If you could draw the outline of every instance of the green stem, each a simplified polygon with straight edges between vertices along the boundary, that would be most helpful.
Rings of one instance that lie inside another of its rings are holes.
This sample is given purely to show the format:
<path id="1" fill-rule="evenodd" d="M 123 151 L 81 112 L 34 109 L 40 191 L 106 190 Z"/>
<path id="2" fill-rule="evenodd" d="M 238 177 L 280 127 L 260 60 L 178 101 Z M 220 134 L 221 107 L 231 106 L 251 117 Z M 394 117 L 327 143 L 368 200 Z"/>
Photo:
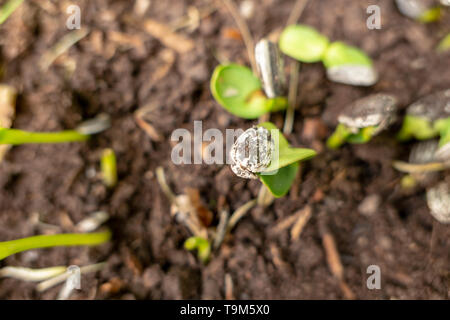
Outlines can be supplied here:
<path id="1" fill-rule="evenodd" d="M 0 242 L 0 260 L 1 260 L 9 256 L 23 251 L 42 248 L 65 246 L 82 246 L 80 245 L 93 246 L 103 243 L 109 240 L 111 236 L 110 230 L 97 233 L 75 234 L 67 234 L 45 235 L 34 236 L 16 240 Z"/>
<path id="2" fill-rule="evenodd" d="M 351 134 L 351 133 L 344 124 L 339 124 L 333 134 L 328 138 L 327 143 L 328 148 L 332 149 L 336 149 L 338 148 L 345 143 L 347 139 Z"/>
<path id="3" fill-rule="evenodd" d="M 30 132 L 16 129 L 12 129 L 0 128 L 0 144 L 18 145 L 25 144 L 55 143 L 61 143 L 79 141 L 84 141 L 88 139 L 90 135 L 85 135 L 78 132 L 74 130 L 70 130 L 58 132 Z"/>
<path id="4" fill-rule="evenodd" d="M 370 127 L 361 128 L 358 133 L 349 135 L 347 138 L 347 142 L 354 144 L 363 144 L 369 142 L 372 138 L 377 127 L 373 126 L 368 126 Z"/>
<path id="5" fill-rule="evenodd" d="M 402 127 L 397 135 L 397 139 L 400 141 L 405 141 L 409 140 L 414 137 L 419 140 L 425 140 L 430 139 L 434 137 L 438 134 L 438 130 L 434 129 L 432 123 L 426 119 L 409 115 L 406 115 L 403 121 Z"/>
<path id="6" fill-rule="evenodd" d="M 287 109 L 288 105 L 288 101 L 286 97 L 275 97 L 277 98 L 267 99 L 267 102 L 270 106 L 270 110 L 271 112 L 275 112 Z"/>
<path id="7" fill-rule="evenodd" d="M 0 8 L 0 25 L 20 6 L 23 1 L 24 0 L 10 0 Z"/>

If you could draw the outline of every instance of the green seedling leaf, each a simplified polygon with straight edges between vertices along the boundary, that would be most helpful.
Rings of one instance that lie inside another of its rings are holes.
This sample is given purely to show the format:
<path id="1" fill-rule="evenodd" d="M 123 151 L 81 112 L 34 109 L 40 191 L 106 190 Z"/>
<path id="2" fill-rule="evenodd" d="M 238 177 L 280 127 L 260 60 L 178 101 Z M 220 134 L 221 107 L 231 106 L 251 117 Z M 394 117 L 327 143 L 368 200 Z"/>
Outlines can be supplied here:
<path id="1" fill-rule="evenodd" d="M 208 240 L 204 239 L 205 238 L 199 237 L 194 236 L 187 239 L 184 244 L 185 249 L 190 251 L 197 250 L 198 257 L 203 263 L 207 263 L 209 261 L 211 250 L 211 246 Z"/>
<path id="2" fill-rule="evenodd" d="M 261 90 L 262 86 L 258 78 L 252 72 L 249 68 L 235 64 L 219 65 L 215 70 L 211 79 L 210 87 L 213 95 L 217 102 L 229 112 L 239 117 L 247 119 L 254 119 L 268 112 L 281 110 L 287 108 L 287 100 L 283 98 L 268 99 Z"/>
<path id="3" fill-rule="evenodd" d="M 437 47 L 437 51 L 440 52 L 444 52 L 450 50 L 450 33 L 449 33 L 441 40 Z"/>
<path id="4" fill-rule="evenodd" d="M 330 44 L 325 53 L 323 60 L 324 65 L 328 69 L 334 67 L 348 65 L 360 65 L 367 66 L 371 67 L 373 63 L 371 59 L 361 50 L 357 48 L 338 41 Z"/>
<path id="5" fill-rule="evenodd" d="M 258 125 L 272 131 L 271 132 L 274 139 L 278 136 L 278 141 L 275 141 L 275 148 L 278 148 L 278 161 L 272 161 L 268 168 L 266 168 L 264 172 L 258 174 L 258 176 L 275 197 L 282 197 L 288 192 L 294 180 L 298 170 L 300 161 L 309 159 L 315 156 L 316 152 L 312 149 L 296 148 L 291 148 L 287 140 L 273 123 L 269 122 L 266 122 Z M 269 173 L 278 170 L 274 175 Z M 274 135 L 272 130 L 276 130 L 276 134 Z"/>
<path id="6" fill-rule="evenodd" d="M 401 141 L 406 141 L 412 138 L 415 138 L 419 140 L 425 140 L 430 139 L 437 136 L 440 133 L 433 126 L 432 122 L 427 119 L 410 115 L 407 114 L 404 118 L 402 127 L 397 135 L 397 139 Z"/>
<path id="7" fill-rule="evenodd" d="M 297 162 L 284 167 L 277 170 L 279 171 L 274 175 L 264 175 L 258 174 L 260 180 L 269 190 L 276 198 L 282 197 L 287 194 L 291 187 L 294 181 L 298 171 L 299 167 L 299 163 Z"/>
<path id="8" fill-rule="evenodd" d="M 117 177 L 117 167 L 116 158 L 115 154 L 113 150 L 108 148 L 108 149 L 103 150 L 102 156 L 101 159 L 101 167 L 102 177 L 103 181 L 107 187 L 111 188 L 115 186 L 117 183 L 118 178 Z"/>
<path id="9" fill-rule="evenodd" d="M 442 147 L 447 144 L 450 143 L 450 118 L 445 118 L 447 119 L 440 119 L 434 122 L 434 128 L 439 132 L 440 136 L 439 147 Z"/>
<path id="10" fill-rule="evenodd" d="M 279 43 L 280 50 L 287 55 L 302 62 L 308 63 L 317 62 L 321 60 L 329 44 L 329 40 L 315 29 L 305 25 L 292 25 L 285 28 L 280 36 Z"/>
<path id="11" fill-rule="evenodd" d="M 340 123 L 336 128 L 333 134 L 328 138 L 327 143 L 327 147 L 331 149 L 337 149 L 347 141 L 347 139 L 352 133 L 344 124 Z"/>
<path id="12" fill-rule="evenodd" d="M 328 48 L 324 56 L 323 62 L 327 70 L 327 75 L 328 79 L 334 82 L 358 86 L 370 86 L 376 83 L 378 79 L 378 75 L 370 58 L 362 51 L 355 47 L 349 46 L 341 42 L 333 42 Z"/>
<path id="13" fill-rule="evenodd" d="M 110 231 L 106 231 L 102 232 L 96 233 L 72 234 L 41 235 L 9 241 L 0 242 L 0 260 L 1 260 L 11 255 L 28 250 L 64 246 L 92 246 L 101 244 L 108 241 L 111 237 Z"/>
<path id="14" fill-rule="evenodd" d="M 345 124 L 340 123 L 336 128 L 335 132 L 328 138 L 327 143 L 327 147 L 331 149 L 337 149 L 345 143 L 360 144 L 366 143 L 370 141 L 376 131 L 377 127 L 375 126 L 370 126 L 363 128 L 359 129 L 357 133 L 353 133 Z"/>
<path id="15" fill-rule="evenodd" d="M 10 0 L 4 4 L 0 9 L 0 25 L 4 23 L 13 12 L 21 5 L 24 0 Z"/>
<path id="16" fill-rule="evenodd" d="M 15 129 L 0 128 L 0 145 L 3 144 L 15 145 L 28 144 L 56 143 L 62 143 L 80 141 L 84 141 L 88 139 L 89 135 L 80 134 L 78 131 L 72 130 L 57 132 L 31 132 Z"/>
<path id="17" fill-rule="evenodd" d="M 439 7 L 435 7 L 427 10 L 418 18 L 418 22 L 419 21 L 423 23 L 429 23 L 438 21 L 441 18 L 442 14 L 442 9 Z"/>

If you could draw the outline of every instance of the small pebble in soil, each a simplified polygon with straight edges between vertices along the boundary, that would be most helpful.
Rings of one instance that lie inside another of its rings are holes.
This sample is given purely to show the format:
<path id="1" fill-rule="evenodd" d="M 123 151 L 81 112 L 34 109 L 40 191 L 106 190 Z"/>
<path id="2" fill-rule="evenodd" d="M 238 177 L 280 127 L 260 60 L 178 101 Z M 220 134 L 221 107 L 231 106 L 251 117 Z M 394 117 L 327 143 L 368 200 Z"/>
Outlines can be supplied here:
<path id="1" fill-rule="evenodd" d="M 447 180 L 440 183 L 434 187 L 427 190 L 427 195 L 426 193 L 428 207 L 429 207 L 431 215 L 437 220 L 441 223 L 446 224 L 450 223 L 450 187 Z"/>
<path id="2" fill-rule="evenodd" d="M 373 194 L 368 196 L 359 204 L 358 209 L 358 210 L 362 215 L 367 216 L 373 216 L 377 211 L 381 203 L 381 198 L 378 194 Z"/>
<path id="3" fill-rule="evenodd" d="M 347 106 L 339 116 L 337 120 L 356 132 L 361 128 L 372 126 L 378 126 L 374 134 L 378 133 L 389 126 L 395 119 L 397 108 L 397 99 L 391 95 L 378 93 L 380 94 L 373 94 L 358 100 Z"/>

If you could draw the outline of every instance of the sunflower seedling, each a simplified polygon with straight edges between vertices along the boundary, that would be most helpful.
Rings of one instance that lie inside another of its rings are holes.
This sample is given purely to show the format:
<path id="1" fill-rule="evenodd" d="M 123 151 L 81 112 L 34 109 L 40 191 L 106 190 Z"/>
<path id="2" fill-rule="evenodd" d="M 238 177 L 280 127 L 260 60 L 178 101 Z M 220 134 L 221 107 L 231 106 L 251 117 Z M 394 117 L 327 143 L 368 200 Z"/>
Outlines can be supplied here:
<path id="1" fill-rule="evenodd" d="M 250 179 L 260 179 L 261 181 L 275 197 L 282 197 L 288 192 L 294 180 L 299 168 L 299 162 L 313 157 L 317 154 L 313 149 L 291 148 L 288 142 L 273 123 L 266 122 L 247 130 L 237 139 L 230 152 L 231 164 L 231 168 L 234 173 L 240 177 Z"/>
<path id="2" fill-rule="evenodd" d="M 104 231 L 104 232 L 80 234 L 75 233 L 71 234 L 40 235 L 15 240 L 0 242 L 0 260 L 17 253 L 29 250 L 35 249 L 64 246 L 93 246 L 101 244 L 108 241 L 110 239 L 111 235 L 110 231 Z"/>
<path id="3" fill-rule="evenodd" d="M 339 123 L 335 131 L 327 141 L 327 146 L 332 149 L 336 149 L 346 142 L 353 143 L 365 143 L 371 140 L 371 138 L 389 126 L 395 119 L 397 107 L 397 101 L 395 97 L 385 94 L 374 94 L 355 101 L 344 109 L 337 119 Z"/>
<path id="4" fill-rule="evenodd" d="M 427 23 L 434 22 L 440 19 L 442 15 L 442 9 L 439 5 L 436 0 L 395 0 L 396 4 L 400 12 L 404 15 L 410 18 L 418 21 L 423 23 Z M 441 5 L 450 5 L 446 0 L 441 0 Z"/>
<path id="5" fill-rule="evenodd" d="M 327 70 L 327 76 L 329 80 L 340 83 L 359 86 L 370 86 L 376 83 L 378 79 L 378 75 L 373 66 L 373 62 L 364 52 L 357 48 L 339 41 L 330 43 L 329 39 L 310 26 L 302 25 L 290 25 L 283 30 L 279 40 L 279 46 L 282 52 L 291 57 L 301 62 L 307 63 L 322 62 Z"/>
<path id="6" fill-rule="evenodd" d="M 235 64 L 219 65 L 214 71 L 210 83 L 211 91 L 216 101 L 229 112 L 239 117 L 247 119 L 255 119 L 268 112 L 274 112 L 286 109 L 287 105 L 287 100 L 285 96 L 285 78 L 283 68 L 283 62 L 277 46 L 273 43 L 267 40 L 263 39 L 255 46 L 255 58 L 260 76 L 262 81 L 247 67 Z"/>
<path id="7" fill-rule="evenodd" d="M 199 260 L 206 264 L 209 261 L 211 252 L 211 247 L 210 243 L 207 239 L 200 237 L 195 236 L 188 238 L 184 243 L 184 245 L 185 249 L 190 251 L 197 250 L 197 253 Z"/>
<path id="8" fill-rule="evenodd" d="M 439 143 L 439 147 L 435 155 L 436 159 L 440 161 L 447 162 L 450 157 L 450 89 L 449 89 L 428 95 L 420 99 L 408 107 L 401 129 L 397 136 L 400 141 L 406 141 L 412 138 L 420 140 L 425 140 L 437 137 L 440 137 Z"/>

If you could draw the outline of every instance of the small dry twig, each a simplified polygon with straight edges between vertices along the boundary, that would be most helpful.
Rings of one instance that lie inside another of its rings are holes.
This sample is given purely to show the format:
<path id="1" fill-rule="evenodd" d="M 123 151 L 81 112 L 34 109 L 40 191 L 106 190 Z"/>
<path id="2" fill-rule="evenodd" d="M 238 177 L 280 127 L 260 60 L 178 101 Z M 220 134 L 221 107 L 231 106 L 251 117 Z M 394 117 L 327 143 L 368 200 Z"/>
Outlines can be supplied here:
<path id="1" fill-rule="evenodd" d="M 344 269 L 342 264 L 340 258 L 334 238 L 327 226 L 322 213 L 319 219 L 319 231 L 321 235 L 322 239 L 322 243 L 325 250 L 327 262 L 330 270 L 334 277 L 339 281 L 339 285 L 343 294 L 345 298 L 351 300 L 356 299 L 354 294 L 345 282 L 344 277 Z"/>
<path id="2" fill-rule="evenodd" d="M 157 39 L 166 46 L 174 50 L 180 54 L 184 54 L 194 49 L 195 45 L 194 41 L 186 37 L 176 33 L 172 31 L 170 27 L 166 25 L 156 21 L 152 19 L 146 19 L 142 25 L 143 30 L 152 36 Z"/>
<path id="3" fill-rule="evenodd" d="M 233 18 L 241 33 L 246 47 L 250 62 L 253 73 L 257 75 L 257 70 L 255 58 L 254 53 L 254 41 L 248 26 L 246 22 L 240 14 L 238 9 L 235 4 L 232 0 L 223 0 L 218 3 L 223 3 L 228 10 L 230 14 Z"/>
<path id="4" fill-rule="evenodd" d="M 297 101 L 298 87 L 299 77 L 300 63 L 297 61 L 292 61 L 291 66 L 288 97 L 288 107 L 286 111 L 284 127 L 283 128 L 283 133 L 287 135 L 291 133 L 293 128 L 295 112 L 297 105 Z"/>
<path id="5" fill-rule="evenodd" d="M 233 300 L 235 299 L 233 293 L 233 281 L 231 275 L 228 273 L 226 273 L 225 276 L 225 285 L 224 283 L 225 289 L 225 299 L 228 300 Z"/>
<path id="6" fill-rule="evenodd" d="M 310 218 L 312 213 L 312 209 L 311 206 L 307 205 L 306 207 L 299 211 L 298 217 L 291 230 L 291 241 L 295 241 L 298 240 L 303 230 Z"/>
<path id="7" fill-rule="evenodd" d="M 394 161 L 392 165 L 393 165 L 393 167 L 399 171 L 409 173 L 419 173 L 426 172 L 441 171 L 450 168 L 450 163 L 433 162 L 429 163 L 421 164 L 417 164 L 400 161 Z"/>
<path id="8" fill-rule="evenodd" d="M 44 53 L 39 63 L 39 65 L 42 71 L 46 71 L 55 60 L 61 55 L 67 51 L 71 47 L 85 37 L 90 31 L 86 28 L 82 28 L 84 29 L 79 29 L 71 31 L 60 39 L 54 46 L 50 48 L 50 50 Z"/>
<path id="9" fill-rule="evenodd" d="M 62 274 L 48 280 L 42 282 L 37 285 L 36 288 L 38 292 L 42 292 L 48 289 L 65 281 L 70 277 L 72 273 L 68 272 L 66 272 Z M 85 274 L 99 271 L 103 269 L 106 265 L 106 264 L 107 263 L 104 262 L 100 263 L 84 266 L 80 268 L 80 272 L 81 274 Z"/>
<path id="10" fill-rule="evenodd" d="M 213 248 L 216 250 L 220 247 L 224 239 L 226 233 L 228 222 L 229 217 L 229 213 L 227 209 L 221 209 L 220 214 L 219 223 L 216 230 L 216 234 L 213 243 Z"/>
<path id="11" fill-rule="evenodd" d="M 234 212 L 229 220 L 227 228 L 228 231 L 231 231 L 237 223 L 250 209 L 256 205 L 257 201 L 258 200 L 254 199 L 249 201 L 240 207 Z"/>

